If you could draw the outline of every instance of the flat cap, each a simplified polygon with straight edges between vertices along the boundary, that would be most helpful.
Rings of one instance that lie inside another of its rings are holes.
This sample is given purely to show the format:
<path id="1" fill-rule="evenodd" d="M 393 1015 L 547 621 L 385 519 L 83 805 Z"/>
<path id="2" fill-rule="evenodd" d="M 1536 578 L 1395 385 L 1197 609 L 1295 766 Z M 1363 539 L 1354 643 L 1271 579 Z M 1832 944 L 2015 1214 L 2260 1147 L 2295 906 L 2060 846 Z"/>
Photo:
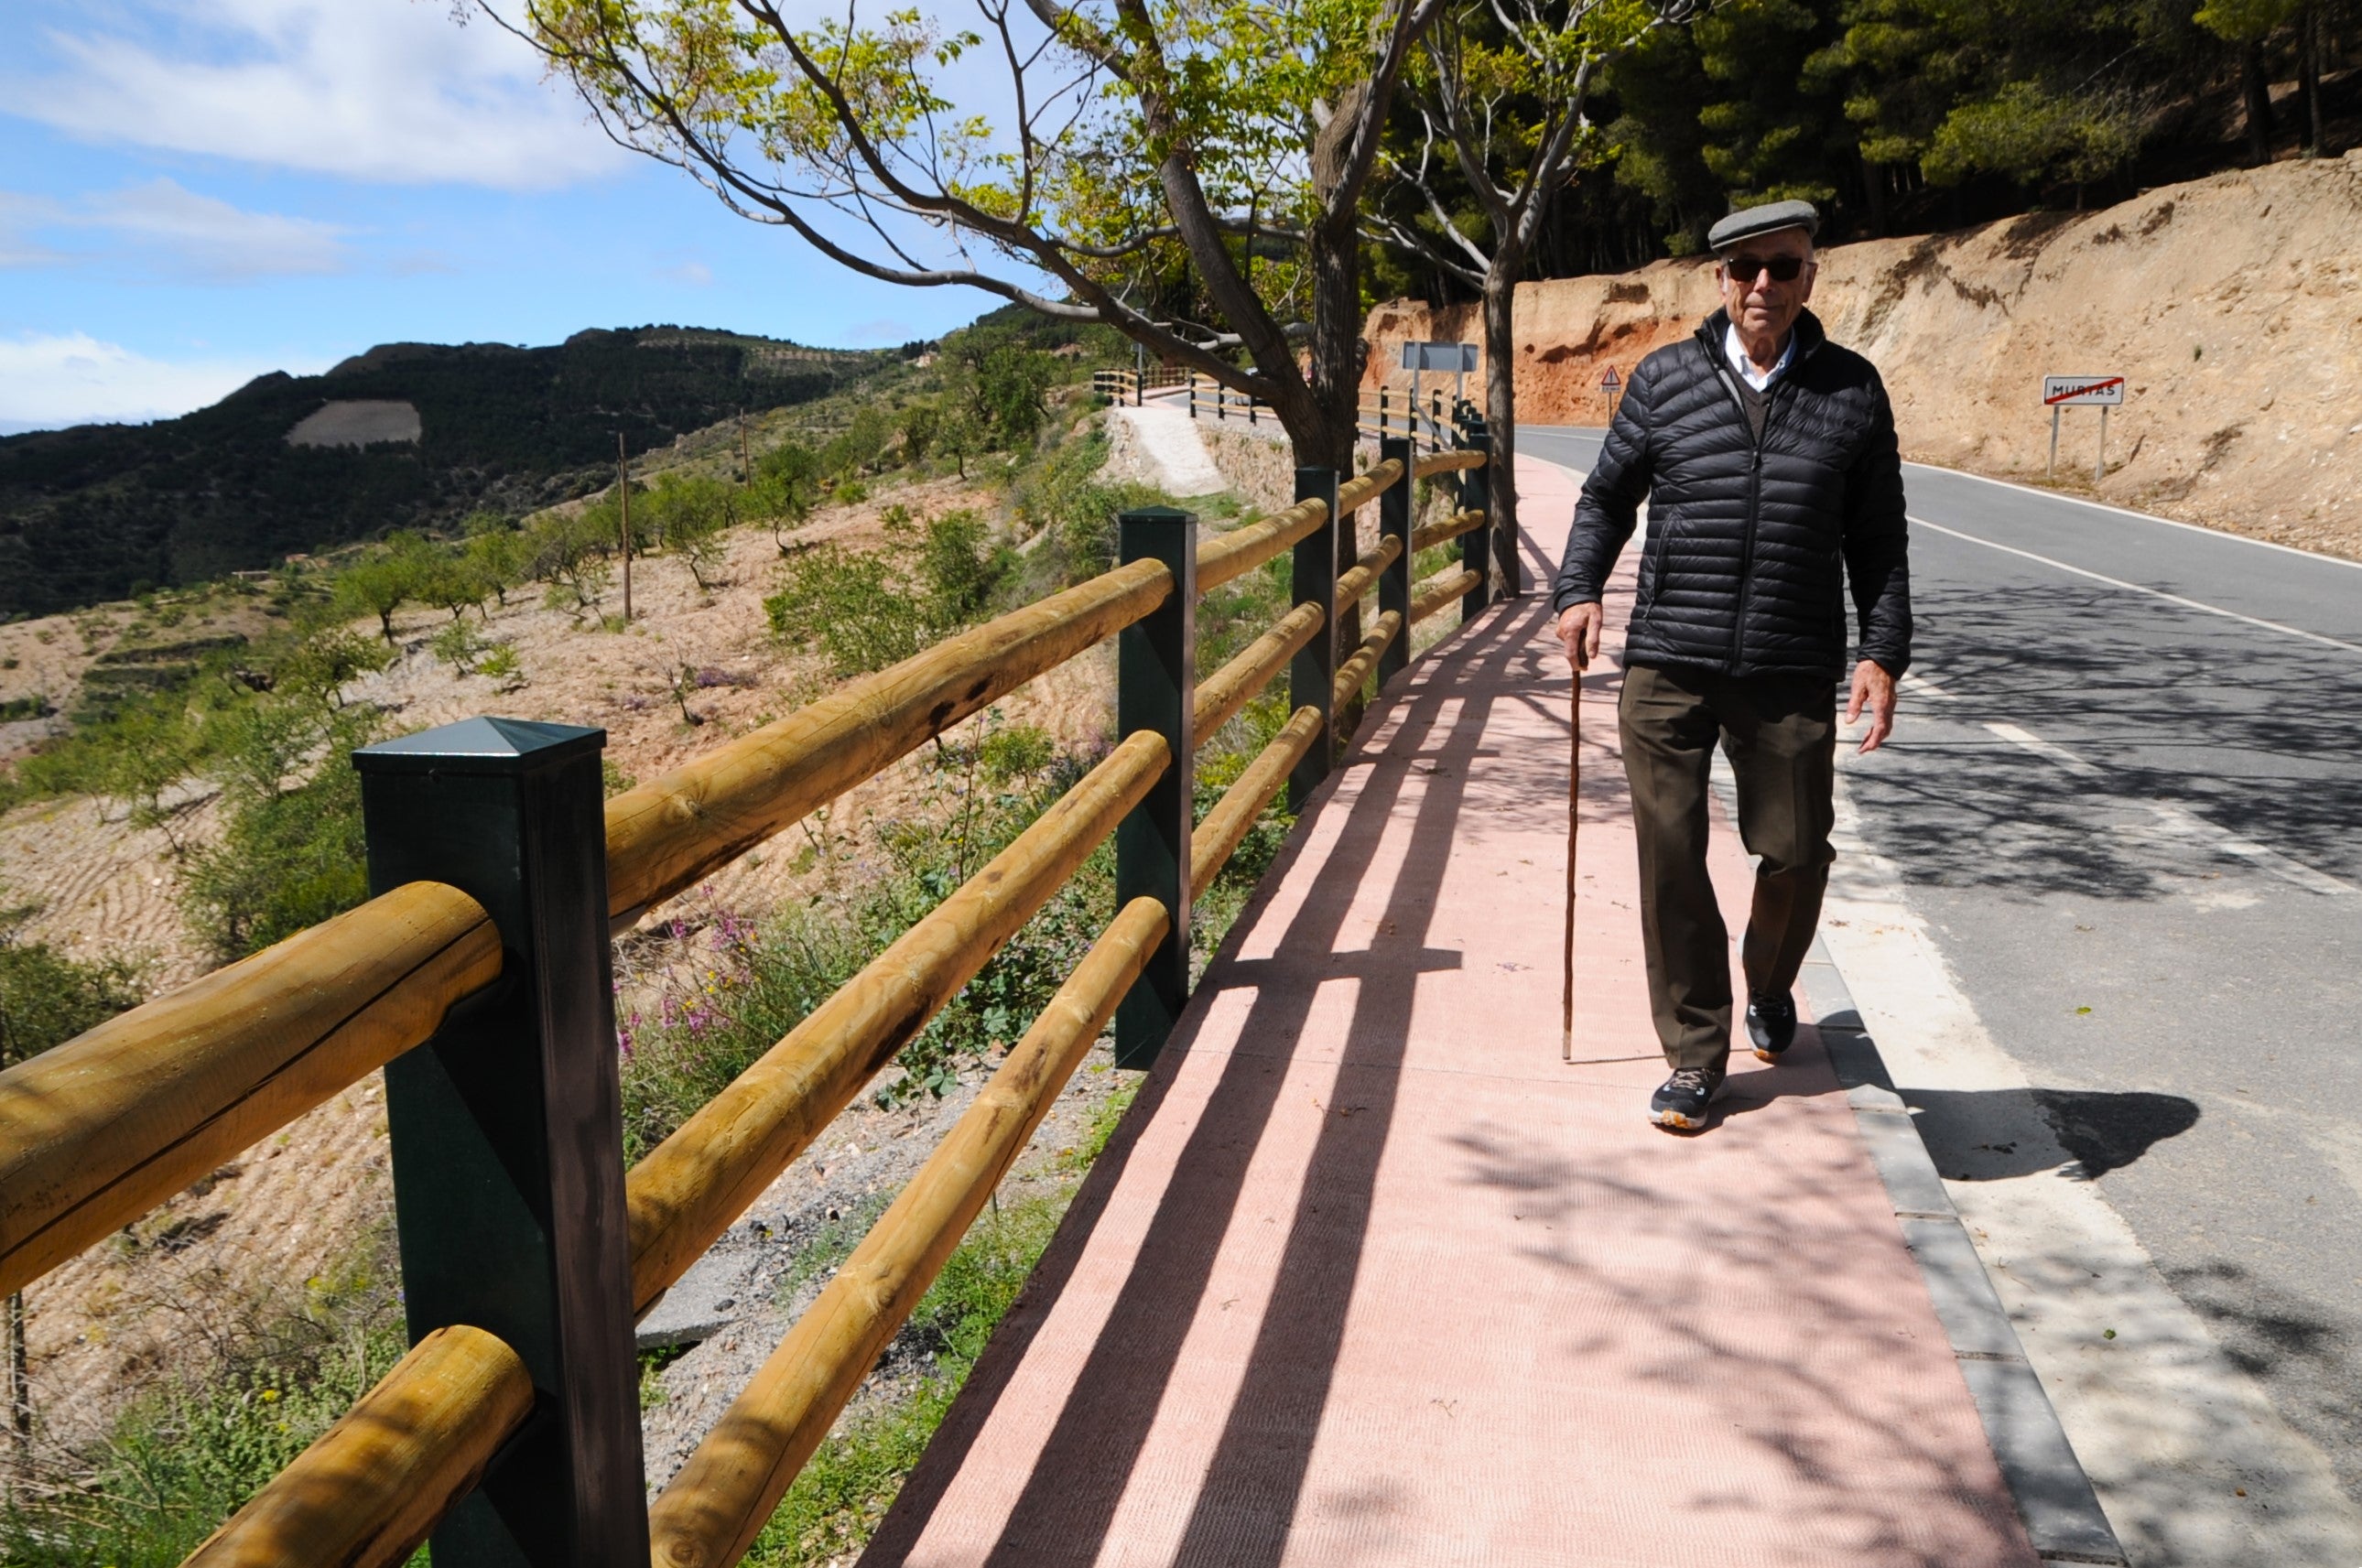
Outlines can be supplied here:
<path id="1" fill-rule="evenodd" d="M 1786 200 L 1749 207 L 1728 215 L 1713 225 L 1707 236 L 1709 248 L 1718 254 L 1749 238 L 1783 229 L 1802 227 L 1809 237 L 1816 234 L 1820 217 L 1813 204 L 1803 200 Z"/>

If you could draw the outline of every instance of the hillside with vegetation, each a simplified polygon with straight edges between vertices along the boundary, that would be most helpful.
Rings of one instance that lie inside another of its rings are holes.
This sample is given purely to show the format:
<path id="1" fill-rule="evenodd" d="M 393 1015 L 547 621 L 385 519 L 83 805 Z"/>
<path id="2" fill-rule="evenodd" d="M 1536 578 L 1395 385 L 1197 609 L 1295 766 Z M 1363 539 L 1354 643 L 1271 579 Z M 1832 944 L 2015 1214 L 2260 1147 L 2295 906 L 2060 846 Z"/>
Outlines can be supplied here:
<path id="1" fill-rule="evenodd" d="M 0 626 L 0 698 L 19 714 L 0 735 L 0 1038 L 12 1062 L 359 900 L 365 886 L 351 746 L 487 712 L 602 726 L 611 792 L 771 722 L 844 681 L 1108 567 L 1117 511 L 1167 498 L 1113 475 L 1087 371 L 1113 345 L 997 316 L 947 337 L 932 362 L 749 422 L 743 449 L 734 417 L 635 463 L 628 502 L 632 614 L 624 615 L 625 498 L 615 487 L 516 516 L 481 508 L 447 529 L 406 531 L 340 554 Z M 0 1562 L 169 1565 L 321 1429 L 402 1349 L 381 1086 L 369 1078 L 26 1291 L 26 1427 L 8 1459 Z M 1111 646 L 1053 670 L 644 919 L 615 945 L 627 1155 L 645 1152 L 1027 824 L 1106 749 L 1113 722 Z M 642 1391 L 652 1464 L 675 1464 L 1076 964 L 1113 911 L 1112 852 L 1107 845 L 993 958 L 840 1124 L 758 1200 L 766 1296 L 733 1332 L 646 1353 Z M 1100 1052 L 1035 1140 L 991 1220 L 978 1226 L 750 1559 L 778 1568 L 840 1560 L 873 1525 L 1016 1290 L 1131 1091 Z M 1291 597 L 1286 558 L 1208 594 L 1198 610 L 1201 664 L 1233 656 Z M 1278 847 L 1286 819 L 1275 808 L 1198 905 L 1195 938 L 1207 957 Z M 1286 718 L 1276 694 L 1233 718 L 1198 756 L 1200 807 L 1210 805 Z M 1212 495 L 1188 503 L 1218 529 L 1257 515 L 1253 502 Z"/>
<path id="2" fill-rule="evenodd" d="M 280 563 L 402 529 L 445 529 L 482 507 L 513 514 L 605 487 L 613 476 L 619 434 L 628 453 L 641 455 L 739 414 L 806 405 L 851 388 L 892 385 L 918 351 L 831 351 L 726 332 L 648 327 L 582 332 L 556 346 L 385 344 L 315 376 L 264 375 L 213 406 L 156 424 L 85 425 L 0 438 L 0 619 L 52 613 Z"/>

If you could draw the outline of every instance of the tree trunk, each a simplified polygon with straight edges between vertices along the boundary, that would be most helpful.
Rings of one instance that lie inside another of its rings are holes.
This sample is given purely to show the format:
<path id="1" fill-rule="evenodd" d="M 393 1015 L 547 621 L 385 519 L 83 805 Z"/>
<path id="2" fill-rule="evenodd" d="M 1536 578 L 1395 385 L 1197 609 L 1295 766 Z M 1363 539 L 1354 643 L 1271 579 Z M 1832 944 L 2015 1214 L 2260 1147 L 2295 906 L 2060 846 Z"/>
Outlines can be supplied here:
<path id="1" fill-rule="evenodd" d="M 1312 323 L 1306 405 L 1299 422 L 1283 418 L 1300 466 L 1329 467 L 1349 476 L 1357 436 L 1356 425 L 1363 349 L 1359 259 L 1360 241 L 1350 209 L 1340 222 L 1320 224 L 1308 237 L 1307 261 L 1312 275 Z"/>
<path id="2" fill-rule="evenodd" d="M 2270 161 L 2273 133 L 2273 119 L 2263 41 L 2258 39 L 2243 45 L 2241 62 L 2248 151 L 2252 163 L 2259 167 Z"/>
<path id="3" fill-rule="evenodd" d="M 1311 271 L 1313 312 L 1309 372 L 1302 419 L 1286 423 L 1297 466 L 1332 469 L 1341 480 L 1352 475 L 1363 350 L 1359 271 L 1360 241 L 1351 207 L 1337 217 L 1315 226 L 1308 237 L 1308 261 Z M 1332 630 L 1341 664 L 1363 635 L 1360 609 L 1355 603 L 1337 613 Z M 1337 570 L 1349 570 L 1359 558 L 1358 530 L 1341 518 L 1336 536 Z M 1358 693 L 1339 708 L 1334 719 L 1339 737 L 1351 736 L 1363 709 Z"/>
<path id="4" fill-rule="evenodd" d="M 1867 204 L 1873 237 L 1884 237 L 1889 232 L 1886 170 L 1884 165 L 1862 160 L 1861 170 Z"/>
<path id="5" fill-rule="evenodd" d="M 2300 15 L 2300 82 L 2306 106 L 2311 153 L 2316 157 L 2326 156 L 2323 107 L 2322 102 L 2320 5 L 2309 4 Z"/>
<path id="6" fill-rule="evenodd" d="M 1504 591 L 1513 593 L 1520 591 L 1521 561 L 1515 465 L 1516 438 L 1514 304 L 1518 258 L 1497 251 L 1486 278 L 1482 311 L 1485 371 L 1489 480 L 1488 496 L 1496 561 L 1506 555 Z"/>

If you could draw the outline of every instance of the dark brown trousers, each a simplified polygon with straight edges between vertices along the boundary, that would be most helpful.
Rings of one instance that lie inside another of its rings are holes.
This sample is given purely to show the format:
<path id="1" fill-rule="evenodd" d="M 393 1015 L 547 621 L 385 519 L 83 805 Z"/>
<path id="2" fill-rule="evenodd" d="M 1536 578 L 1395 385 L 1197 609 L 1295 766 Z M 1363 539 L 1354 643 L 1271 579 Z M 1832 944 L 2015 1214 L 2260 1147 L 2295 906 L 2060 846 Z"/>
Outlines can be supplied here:
<path id="1" fill-rule="evenodd" d="M 1828 679 L 1779 677 L 1736 678 L 1696 668 L 1632 666 L 1625 671 L 1619 710 L 1622 749 L 1637 828 L 1646 966 L 1655 1025 L 1670 1066 L 1721 1067 L 1728 1057 L 1733 1015 L 1727 934 L 1707 867 L 1708 796 L 1712 751 L 1720 743 L 1736 777 L 1739 835 L 1759 864 L 1740 965 L 1750 991 L 1777 996 L 1793 987 L 1817 925 L 1832 852 L 1835 687 Z"/>

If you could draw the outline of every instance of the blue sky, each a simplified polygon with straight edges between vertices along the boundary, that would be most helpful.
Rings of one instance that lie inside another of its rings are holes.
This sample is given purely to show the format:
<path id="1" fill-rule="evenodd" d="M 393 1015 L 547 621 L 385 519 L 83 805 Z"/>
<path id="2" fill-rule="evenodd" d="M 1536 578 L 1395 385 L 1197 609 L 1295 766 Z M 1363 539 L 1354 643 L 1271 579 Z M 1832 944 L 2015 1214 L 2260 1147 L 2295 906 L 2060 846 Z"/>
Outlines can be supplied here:
<path id="1" fill-rule="evenodd" d="M 941 334 L 999 303 L 975 290 L 910 290 L 861 279 L 813 253 L 792 235 L 738 219 L 681 173 L 613 147 L 567 87 L 543 81 L 532 50 L 481 19 L 458 26 L 447 0 L 9 0 L 0 7 L 0 431 L 173 415 L 207 403 L 269 369 L 315 372 L 376 343 L 395 340 L 552 343 L 584 326 L 667 322 L 750 331 L 821 345 L 869 347 Z"/>

